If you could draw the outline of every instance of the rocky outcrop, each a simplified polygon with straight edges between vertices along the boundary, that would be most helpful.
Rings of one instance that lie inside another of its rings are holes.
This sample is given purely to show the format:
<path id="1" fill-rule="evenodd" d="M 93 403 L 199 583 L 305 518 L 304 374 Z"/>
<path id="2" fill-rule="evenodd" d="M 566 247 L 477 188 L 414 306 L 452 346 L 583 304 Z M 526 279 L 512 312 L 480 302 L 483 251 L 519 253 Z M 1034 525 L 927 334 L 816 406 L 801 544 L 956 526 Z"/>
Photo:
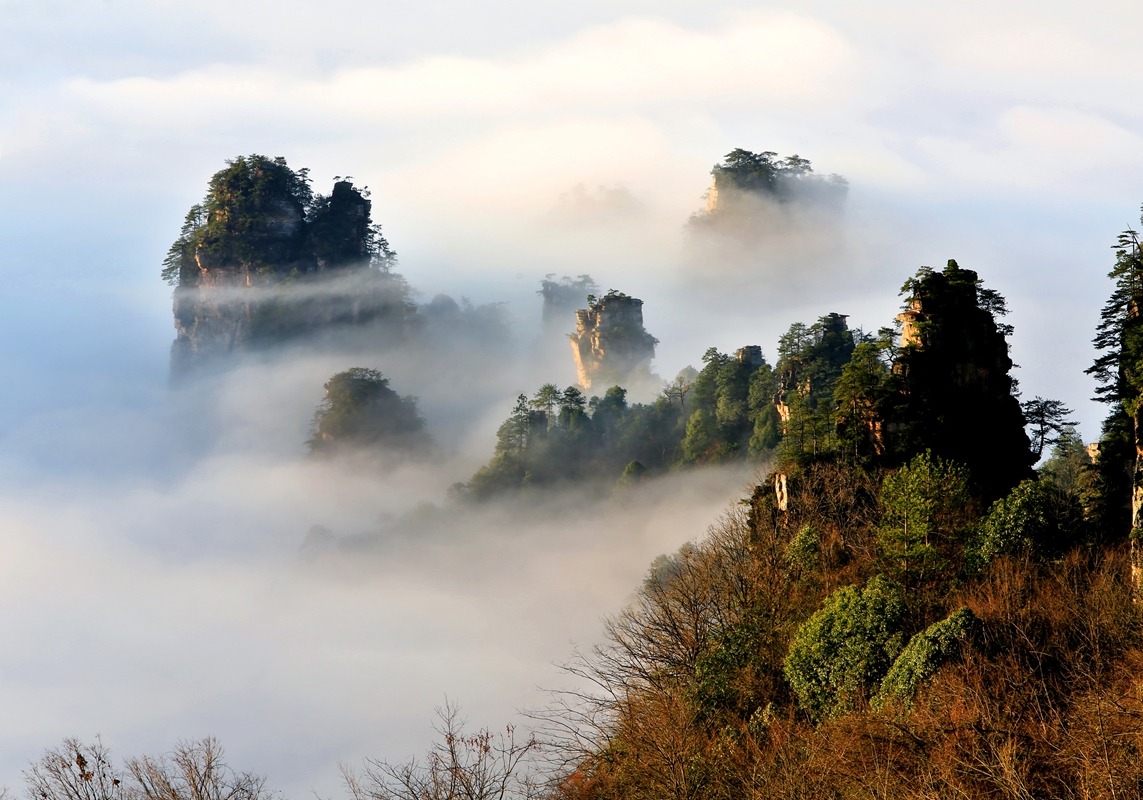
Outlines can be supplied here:
<path id="1" fill-rule="evenodd" d="M 643 301 L 612 290 L 586 309 L 576 310 L 577 325 L 575 334 L 569 334 L 580 383 L 587 390 L 615 385 L 628 387 L 653 381 L 650 366 L 658 341 L 644 329 L 642 310 Z"/>
<path id="2" fill-rule="evenodd" d="M 283 160 L 252 156 L 234 160 L 212 178 L 204 203 L 194 206 L 165 262 L 164 276 L 175 285 L 173 304 L 176 337 L 171 350 L 172 377 L 177 377 L 217 359 L 257 346 L 265 346 L 300 337 L 326 336 L 336 329 L 357 328 L 399 337 L 415 313 L 404 279 L 390 271 L 396 257 L 370 218 L 371 204 L 366 190 L 356 189 L 349 180 L 337 180 L 330 195 L 312 195 L 305 170 L 293 172 Z"/>
<path id="3" fill-rule="evenodd" d="M 748 345 L 738 349 L 735 353 L 737 360 L 746 364 L 753 369 L 760 367 L 765 361 L 761 346 L 757 345 Z"/>
<path id="4" fill-rule="evenodd" d="M 1013 366 L 1005 336 L 1008 329 L 997 322 L 994 315 L 1005 313 L 1002 297 L 982 288 L 976 272 L 960 268 L 952 259 L 944 271 L 923 270 L 910 284 L 912 291 L 908 309 L 897 318 L 902 323 L 900 351 L 893 368 L 899 385 L 887 408 L 888 426 L 895 450 L 905 457 L 929 449 L 936 455 L 968 465 L 987 503 L 1004 496 L 1022 479 L 1032 477 L 1031 465 L 1035 461 L 1025 430 L 1025 420 L 1009 373 Z"/>

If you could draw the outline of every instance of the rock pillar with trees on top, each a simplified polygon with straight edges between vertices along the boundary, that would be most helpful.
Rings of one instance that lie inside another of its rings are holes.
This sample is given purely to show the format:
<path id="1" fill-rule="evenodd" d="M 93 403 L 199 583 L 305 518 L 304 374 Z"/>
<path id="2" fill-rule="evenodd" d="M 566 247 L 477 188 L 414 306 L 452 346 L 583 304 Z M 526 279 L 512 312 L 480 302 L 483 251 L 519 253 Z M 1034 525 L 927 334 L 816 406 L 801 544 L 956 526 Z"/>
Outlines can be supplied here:
<path id="1" fill-rule="evenodd" d="M 642 300 L 611 290 L 601 298 L 588 297 L 590 307 L 576 311 L 577 324 L 575 333 L 569 335 L 580 384 L 587 391 L 593 387 L 617 385 L 633 388 L 644 385 L 658 387 L 658 381 L 649 369 L 658 340 L 646 331 L 643 323 Z"/>
<path id="2" fill-rule="evenodd" d="M 170 247 L 161 276 L 174 287 L 173 307 L 177 336 L 171 351 L 172 376 L 186 373 L 218 357 L 335 329 L 368 328 L 371 339 L 401 337 L 415 312 L 404 280 L 391 271 L 397 257 L 372 220 L 368 189 L 355 187 L 349 178 L 336 178 L 330 195 L 314 194 L 306 169 L 292 170 L 283 159 L 253 155 L 234 159 L 211 178 L 205 198 L 189 210 L 178 240 Z"/>

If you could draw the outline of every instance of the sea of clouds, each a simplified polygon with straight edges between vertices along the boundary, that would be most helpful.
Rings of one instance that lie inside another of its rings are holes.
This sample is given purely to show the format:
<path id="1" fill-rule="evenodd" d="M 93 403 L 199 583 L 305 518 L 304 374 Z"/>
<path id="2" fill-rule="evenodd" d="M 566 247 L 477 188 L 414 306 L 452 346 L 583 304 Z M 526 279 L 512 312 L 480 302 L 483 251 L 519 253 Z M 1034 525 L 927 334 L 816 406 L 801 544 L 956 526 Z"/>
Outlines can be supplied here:
<path id="1" fill-rule="evenodd" d="M 445 509 L 445 491 L 485 461 L 517 392 L 575 380 L 569 349 L 541 333 L 538 283 L 545 274 L 583 275 L 643 299 L 647 329 L 661 341 L 654 369 L 668 379 L 706 351 L 760 343 L 769 359 L 788 324 L 837 311 L 868 331 L 892 322 L 900 285 L 917 268 L 955 258 L 1008 297 L 1022 389 L 1068 402 L 1090 441 L 1103 414 L 1084 375 L 1116 232 L 1136 221 L 1143 175 L 1139 9 L 1128 3 L 960 3 L 937 8 L 902 2 L 769 4 L 691 2 L 393 3 L 226 0 L 0 0 L 0 288 L 0 572 L 0 785 L 20 786 L 19 769 L 65 735 L 102 736 L 119 756 L 163 751 L 179 737 L 220 736 L 236 767 L 264 772 L 289 795 L 339 796 L 337 763 L 369 756 L 408 757 L 428 745 L 432 707 L 453 697 L 477 724 L 502 725 L 563 678 L 552 663 L 599 639 L 600 617 L 621 607 L 653 557 L 694 538 L 746 489 L 751 468 L 670 475 L 622 502 L 562 493 L 543 505 L 494 505 L 461 518 Z M 494 351 L 457 347 L 257 356 L 177 391 L 167 385 L 171 293 L 157 273 L 185 213 L 226 158 L 253 151 L 311 168 L 318 192 L 346 173 L 371 187 L 375 211 L 421 304 L 442 292 L 480 304 L 503 302 L 513 335 Z M 794 220 L 760 245 L 729 245 L 717 259 L 688 237 L 686 219 L 703 206 L 711 166 L 734 147 L 799 154 L 851 181 L 843 221 Z M 442 453 L 431 462 L 377 465 L 307 460 L 303 443 L 325 379 L 350 365 L 380 368 L 400 393 L 415 395 Z M 314 524 L 330 530 L 336 544 L 302 547 Z"/>

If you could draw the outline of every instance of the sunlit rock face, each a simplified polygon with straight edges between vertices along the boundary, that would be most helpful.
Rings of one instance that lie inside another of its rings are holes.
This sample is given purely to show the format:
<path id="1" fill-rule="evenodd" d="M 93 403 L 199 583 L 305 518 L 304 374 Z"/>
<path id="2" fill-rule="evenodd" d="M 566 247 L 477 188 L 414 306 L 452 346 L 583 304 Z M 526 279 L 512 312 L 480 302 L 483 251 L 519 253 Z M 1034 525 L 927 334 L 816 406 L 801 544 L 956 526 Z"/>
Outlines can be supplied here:
<path id="1" fill-rule="evenodd" d="M 184 275 L 174 293 L 173 301 L 176 339 L 172 346 L 172 373 L 180 373 L 205 360 L 235 352 L 247 346 L 255 329 L 260 305 L 268 298 L 269 290 L 282 282 L 283 272 L 288 275 L 298 269 L 298 241 L 305 233 L 304 210 L 299 202 L 283 196 L 270 203 L 259 221 L 259 245 L 274 261 L 259 264 L 252 259 L 229 258 L 217 248 L 217 237 L 204 239 L 194 250 L 194 270 L 190 276 Z"/>
<path id="2" fill-rule="evenodd" d="M 587 390 L 606 388 L 613 385 L 630 386 L 649 384 L 655 380 L 650 369 L 658 341 L 644 329 L 642 309 L 643 301 L 617 292 L 611 292 L 586 308 L 576 311 L 576 332 L 569 335 L 577 368 L 579 383 Z"/>

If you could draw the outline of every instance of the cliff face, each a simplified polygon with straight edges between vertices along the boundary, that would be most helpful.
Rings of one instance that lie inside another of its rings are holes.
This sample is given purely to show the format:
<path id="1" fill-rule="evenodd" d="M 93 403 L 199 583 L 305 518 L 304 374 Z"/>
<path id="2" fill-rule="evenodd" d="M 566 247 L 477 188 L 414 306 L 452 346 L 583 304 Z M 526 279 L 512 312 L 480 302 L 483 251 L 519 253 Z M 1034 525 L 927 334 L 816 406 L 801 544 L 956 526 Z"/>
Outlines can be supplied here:
<path id="1" fill-rule="evenodd" d="M 294 172 L 282 160 L 253 156 L 236 159 L 212 178 L 206 199 L 192 210 L 165 263 L 164 277 L 176 284 L 173 301 L 176 339 L 172 346 L 172 376 L 178 376 L 212 360 L 256 345 L 265 346 L 300 336 L 324 335 L 336 328 L 369 326 L 389 336 L 401 335 L 414 312 L 404 280 L 389 271 L 396 258 L 370 218 L 371 205 L 366 193 L 346 181 L 338 181 L 329 196 L 311 194 L 305 170 Z"/>
<path id="2" fill-rule="evenodd" d="M 241 350 L 249 343 L 252 332 L 252 321 L 268 290 L 280 283 L 280 270 L 267 269 L 250 259 L 235 258 L 219 252 L 218 237 L 205 238 L 193 249 L 193 272 L 185 269 L 172 299 L 177 340 L 172 344 L 172 371 L 182 371 L 203 360 Z M 274 198 L 259 220 L 262 250 L 279 263 L 292 261 L 305 223 L 302 205 L 287 198 Z"/>
<path id="3" fill-rule="evenodd" d="M 646 331 L 643 324 L 642 300 L 613 291 L 585 309 L 576 310 L 577 326 L 576 333 L 569 335 L 581 385 L 586 389 L 620 385 L 625 387 L 653 380 L 650 370 L 650 363 L 654 357 L 657 340 Z"/>

